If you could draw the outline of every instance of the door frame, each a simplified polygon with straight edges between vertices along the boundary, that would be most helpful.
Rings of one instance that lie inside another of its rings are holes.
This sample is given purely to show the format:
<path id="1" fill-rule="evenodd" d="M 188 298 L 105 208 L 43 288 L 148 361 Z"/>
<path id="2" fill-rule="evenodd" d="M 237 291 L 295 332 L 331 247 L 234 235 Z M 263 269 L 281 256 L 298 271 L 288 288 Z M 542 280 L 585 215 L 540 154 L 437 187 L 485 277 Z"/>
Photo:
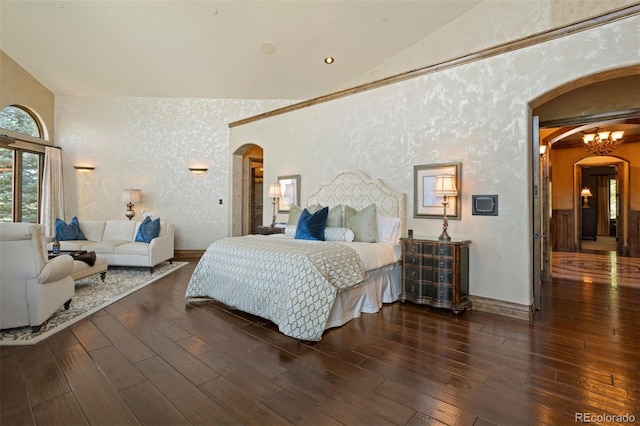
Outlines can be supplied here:
<path id="1" fill-rule="evenodd" d="M 616 251 L 617 255 L 628 256 L 630 251 L 628 236 L 630 231 L 629 227 L 630 203 L 630 165 L 627 160 L 613 156 L 604 156 L 594 157 L 590 156 L 579 161 L 574 164 L 574 220 L 576 229 L 574 245 L 579 249 L 581 246 L 581 237 L 578 233 L 581 220 L 581 200 L 580 193 L 582 186 L 582 173 L 584 168 L 598 166 L 611 165 L 615 166 L 617 182 L 618 198 L 618 216 L 616 228 L 617 241 L 616 244 Z"/>

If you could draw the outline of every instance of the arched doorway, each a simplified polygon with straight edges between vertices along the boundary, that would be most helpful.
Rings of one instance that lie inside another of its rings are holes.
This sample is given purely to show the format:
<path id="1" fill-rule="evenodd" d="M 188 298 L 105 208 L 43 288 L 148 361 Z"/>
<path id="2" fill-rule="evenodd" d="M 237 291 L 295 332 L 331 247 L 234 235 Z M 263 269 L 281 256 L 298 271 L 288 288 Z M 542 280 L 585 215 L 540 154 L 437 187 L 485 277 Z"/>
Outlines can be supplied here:
<path id="1" fill-rule="evenodd" d="M 640 108 L 637 97 L 637 88 L 640 83 L 640 75 L 636 66 L 621 69 L 610 70 L 582 78 L 553 89 L 531 102 L 533 121 L 532 145 L 536 148 L 532 153 L 532 198 L 537 199 L 531 212 L 534 248 L 540 243 L 542 255 L 534 253 L 533 266 L 533 293 L 537 308 L 539 309 L 539 288 L 542 281 L 547 281 L 552 277 L 551 251 L 578 251 L 580 247 L 578 237 L 581 226 L 578 222 L 580 217 L 576 210 L 580 204 L 580 180 L 576 178 L 574 164 L 592 155 L 585 150 L 581 132 L 604 123 L 629 125 L 623 146 L 617 153 L 612 154 L 632 164 L 640 161 Z M 632 200 L 627 218 L 630 222 L 640 209 L 639 198 L 634 205 Z M 640 187 L 640 178 L 631 176 L 626 189 L 632 192 Z M 538 142 L 542 149 L 538 152 Z"/>
<path id="2" fill-rule="evenodd" d="M 231 232 L 232 236 L 246 235 L 255 232 L 255 227 L 262 224 L 263 185 L 262 181 L 263 171 L 263 149 L 258 145 L 249 143 L 239 147 L 233 154 L 231 184 L 232 189 L 231 224 Z"/>

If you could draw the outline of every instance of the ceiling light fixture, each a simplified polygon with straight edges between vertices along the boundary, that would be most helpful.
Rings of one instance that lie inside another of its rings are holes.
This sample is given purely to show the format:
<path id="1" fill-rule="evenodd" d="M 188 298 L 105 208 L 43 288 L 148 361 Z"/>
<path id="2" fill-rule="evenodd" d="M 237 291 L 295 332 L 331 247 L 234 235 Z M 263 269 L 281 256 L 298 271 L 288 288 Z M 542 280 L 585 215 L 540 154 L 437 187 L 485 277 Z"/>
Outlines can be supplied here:
<path id="1" fill-rule="evenodd" d="M 622 137 L 625 131 L 604 131 L 598 132 L 597 127 L 595 133 L 584 134 L 583 139 L 586 150 L 601 155 L 607 155 L 613 151 L 621 147 L 623 142 Z"/>
<path id="2" fill-rule="evenodd" d="M 276 46 L 271 42 L 267 41 L 265 41 L 260 44 L 260 49 L 263 54 L 269 55 L 273 54 L 276 50 Z"/>
<path id="3" fill-rule="evenodd" d="M 328 56 L 324 58 L 324 62 L 327 64 L 331 64 L 334 63 L 335 60 L 334 59 L 332 56 Z"/>

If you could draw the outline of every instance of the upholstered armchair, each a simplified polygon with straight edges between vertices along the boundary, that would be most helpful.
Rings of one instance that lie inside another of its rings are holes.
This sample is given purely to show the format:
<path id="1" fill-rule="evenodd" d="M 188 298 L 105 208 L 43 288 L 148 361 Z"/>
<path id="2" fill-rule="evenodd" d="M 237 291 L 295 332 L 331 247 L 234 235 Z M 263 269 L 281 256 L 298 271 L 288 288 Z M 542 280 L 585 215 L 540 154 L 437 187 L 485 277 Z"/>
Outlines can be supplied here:
<path id="1" fill-rule="evenodd" d="M 61 255 L 49 261 L 43 227 L 39 225 L 28 223 L 0 223 L 0 329 L 31 326 L 34 332 L 38 332 L 44 322 L 63 305 L 67 310 L 75 290 L 74 281 L 71 277 L 73 266 L 73 258 L 68 255 Z"/>

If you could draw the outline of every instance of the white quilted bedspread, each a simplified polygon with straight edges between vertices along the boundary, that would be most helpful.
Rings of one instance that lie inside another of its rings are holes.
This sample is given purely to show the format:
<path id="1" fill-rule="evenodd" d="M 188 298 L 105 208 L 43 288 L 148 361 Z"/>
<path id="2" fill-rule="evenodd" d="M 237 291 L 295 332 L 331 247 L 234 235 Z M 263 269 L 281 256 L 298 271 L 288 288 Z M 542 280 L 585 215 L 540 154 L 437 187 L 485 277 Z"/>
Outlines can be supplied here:
<path id="1" fill-rule="evenodd" d="M 246 236 L 222 239 L 211 244 L 194 270 L 186 292 L 186 297 L 190 302 L 205 297 L 214 299 L 241 310 L 270 320 L 275 323 L 283 334 L 303 340 L 320 341 L 338 290 L 360 285 L 365 278 L 365 269 L 362 261 L 355 250 L 339 243 L 276 238 L 260 235 Z"/>

